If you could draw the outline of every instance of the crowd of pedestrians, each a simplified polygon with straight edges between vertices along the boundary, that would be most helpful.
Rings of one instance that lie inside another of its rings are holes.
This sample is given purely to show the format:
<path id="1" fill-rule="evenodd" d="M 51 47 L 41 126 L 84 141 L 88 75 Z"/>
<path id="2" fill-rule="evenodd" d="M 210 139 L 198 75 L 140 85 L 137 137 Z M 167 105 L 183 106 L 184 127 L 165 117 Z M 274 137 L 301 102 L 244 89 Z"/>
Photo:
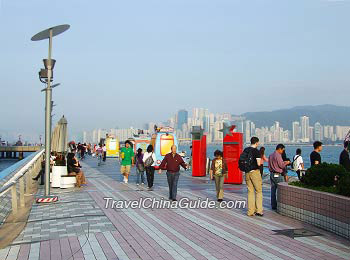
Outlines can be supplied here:
<path id="1" fill-rule="evenodd" d="M 245 148 L 240 158 L 245 158 L 245 179 L 248 192 L 247 197 L 247 216 L 263 216 L 263 201 L 262 182 L 265 164 L 266 162 L 269 171 L 269 175 L 271 194 L 271 209 L 277 210 L 277 195 L 278 183 L 284 182 L 288 182 L 288 165 L 297 175 L 299 180 L 301 180 L 306 171 L 301 148 L 296 149 L 295 154 L 291 160 L 287 157 L 285 145 L 281 144 L 277 145 L 274 152 L 269 155 L 265 155 L 265 147 L 259 147 L 259 139 L 256 137 L 252 137 L 250 146 Z M 128 183 L 132 167 L 136 166 L 136 186 L 144 185 L 147 179 L 147 190 L 153 190 L 156 164 L 156 159 L 153 146 L 149 144 L 145 152 L 140 147 L 135 154 L 131 143 L 128 139 L 120 151 L 120 171 L 123 176 L 123 182 Z M 166 155 L 160 164 L 158 173 L 161 174 L 162 170 L 166 170 L 167 179 L 169 190 L 169 200 L 176 201 L 178 181 L 180 176 L 180 166 L 188 170 L 188 166 L 177 152 L 177 147 L 173 145 L 170 153 Z M 224 196 L 224 181 L 228 174 L 228 166 L 221 150 L 215 150 L 214 157 L 209 171 L 211 180 L 215 180 L 215 185 L 217 201 L 222 203 Z M 106 161 L 106 149 L 105 145 L 78 144 L 76 153 L 83 159 L 86 153 L 101 156 L 102 160 Z M 77 177 L 77 182 L 79 186 L 86 183 L 85 177 L 75 153 L 68 154 L 69 172 L 75 173 Z M 323 148 L 321 141 L 316 141 L 313 145 L 313 150 L 310 154 L 311 167 L 322 163 L 321 153 Z M 344 149 L 341 153 L 339 159 L 339 163 L 345 167 L 347 171 L 350 171 L 350 141 L 344 142 Z"/>

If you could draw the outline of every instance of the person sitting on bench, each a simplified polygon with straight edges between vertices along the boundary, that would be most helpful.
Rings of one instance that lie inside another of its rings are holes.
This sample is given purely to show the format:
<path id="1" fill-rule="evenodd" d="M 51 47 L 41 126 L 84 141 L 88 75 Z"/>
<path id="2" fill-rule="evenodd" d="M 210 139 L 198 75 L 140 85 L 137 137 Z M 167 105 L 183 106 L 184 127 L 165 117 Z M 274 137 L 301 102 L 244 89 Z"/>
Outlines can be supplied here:
<path id="1" fill-rule="evenodd" d="M 67 167 L 68 175 L 76 176 L 76 185 L 77 187 L 81 187 L 82 184 L 86 184 L 87 183 L 83 171 L 81 171 L 81 167 L 78 160 L 77 159 L 74 154 L 75 153 L 68 153 L 67 158 Z"/>

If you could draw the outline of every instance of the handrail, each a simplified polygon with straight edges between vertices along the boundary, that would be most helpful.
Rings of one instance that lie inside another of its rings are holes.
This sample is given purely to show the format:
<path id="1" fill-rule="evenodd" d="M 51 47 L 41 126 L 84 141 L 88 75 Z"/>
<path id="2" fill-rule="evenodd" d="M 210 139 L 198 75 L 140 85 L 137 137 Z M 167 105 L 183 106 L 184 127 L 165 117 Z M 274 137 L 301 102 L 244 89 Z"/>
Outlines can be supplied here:
<path id="1" fill-rule="evenodd" d="M 18 168 L 9 172 L 6 176 L 12 175 L 8 181 L 0 187 L 0 200 L 1 198 L 0 210 L 3 212 L 0 215 L 0 225 L 3 223 L 11 212 L 15 215 L 18 211 L 18 208 L 22 208 L 26 206 L 26 201 L 30 203 L 32 202 L 26 200 L 24 196 L 32 195 L 36 185 L 33 182 L 33 177 L 37 175 L 41 168 L 41 162 L 42 164 L 44 150 L 40 150 L 26 159 L 28 160 L 22 164 L 18 165 Z M 11 207 L 8 207 L 8 202 L 11 202 Z M 10 190 L 10 196 L 6 195 Z"/>
<path id="2" fill-rule="evenodd" d="M 305 172 L 309 169 L 306 168 L 304 169 L 300 169 L 301 172 Z M 294 171 L 295 172 L 292 168 L 287 168 L 287 170 Z M 269 166 L 264 165 L 263 168 L 269 168 Z"/>
<path id="3" fill-rule="evenodd" d="M 45 150 L 43 148 L 41 151 L 37 152 L 37 154 L 24 166 L 13 176 L 0 188 L 0 196 L 1 196 L 10 188 L 22 177 L 25 175 L 25 174 L 29 169 L 38 159 L 43 154 Z"/>

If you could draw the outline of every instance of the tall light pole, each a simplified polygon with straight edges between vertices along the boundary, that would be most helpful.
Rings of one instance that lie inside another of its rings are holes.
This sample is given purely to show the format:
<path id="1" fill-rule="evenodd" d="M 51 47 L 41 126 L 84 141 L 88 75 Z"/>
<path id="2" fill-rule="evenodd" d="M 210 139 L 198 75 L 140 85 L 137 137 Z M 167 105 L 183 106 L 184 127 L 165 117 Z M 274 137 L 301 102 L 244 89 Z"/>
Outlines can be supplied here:
<path id="1" fill-rule="evenodd" d="M 53 27 L 52 27 L 38 33 L 31 38 L 32 41 L 37 41 L 47 39 L 49 39 L 48 58 L 43 60 L 45 68 L 40 70 L 39 75 L 40 81 L 47 84 L 45 91 L 46 95 L 45 123 L 45 197 L 50 197 L 50 164 L 51 142 L 51 108 L 52 91 L 51 82 L 53 79 L 53 69 L 56 61 L 51 57 L 52 53 L 52 38 L 57 35 L 60 34 L 69 29 L 70 25 L 65 24 Z M 43 199 L 43 202 L 50 202 L 50 199 Z M 41 80 L 44 79 L 44 81 Z M 55 201 L 55 199 L 52 200 Z"/>

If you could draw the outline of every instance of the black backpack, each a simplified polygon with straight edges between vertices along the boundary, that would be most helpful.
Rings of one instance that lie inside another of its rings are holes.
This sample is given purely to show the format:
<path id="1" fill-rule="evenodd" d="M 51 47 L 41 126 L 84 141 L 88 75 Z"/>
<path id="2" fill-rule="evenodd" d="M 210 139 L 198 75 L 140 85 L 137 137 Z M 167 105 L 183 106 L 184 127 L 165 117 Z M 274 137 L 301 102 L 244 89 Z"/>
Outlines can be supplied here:
<path id="1" fill-rule="evenodd" d="M 248 147 L 244 149 L 244 150 L 240 156 L 239 161 L 239 169 L 244 172 L 246 173 L 251 171 L 251 169 L 252 171 L 254 166 L 253 164 L 254 160 L 252 152 L 252 149 L 254 148 Z"/>

